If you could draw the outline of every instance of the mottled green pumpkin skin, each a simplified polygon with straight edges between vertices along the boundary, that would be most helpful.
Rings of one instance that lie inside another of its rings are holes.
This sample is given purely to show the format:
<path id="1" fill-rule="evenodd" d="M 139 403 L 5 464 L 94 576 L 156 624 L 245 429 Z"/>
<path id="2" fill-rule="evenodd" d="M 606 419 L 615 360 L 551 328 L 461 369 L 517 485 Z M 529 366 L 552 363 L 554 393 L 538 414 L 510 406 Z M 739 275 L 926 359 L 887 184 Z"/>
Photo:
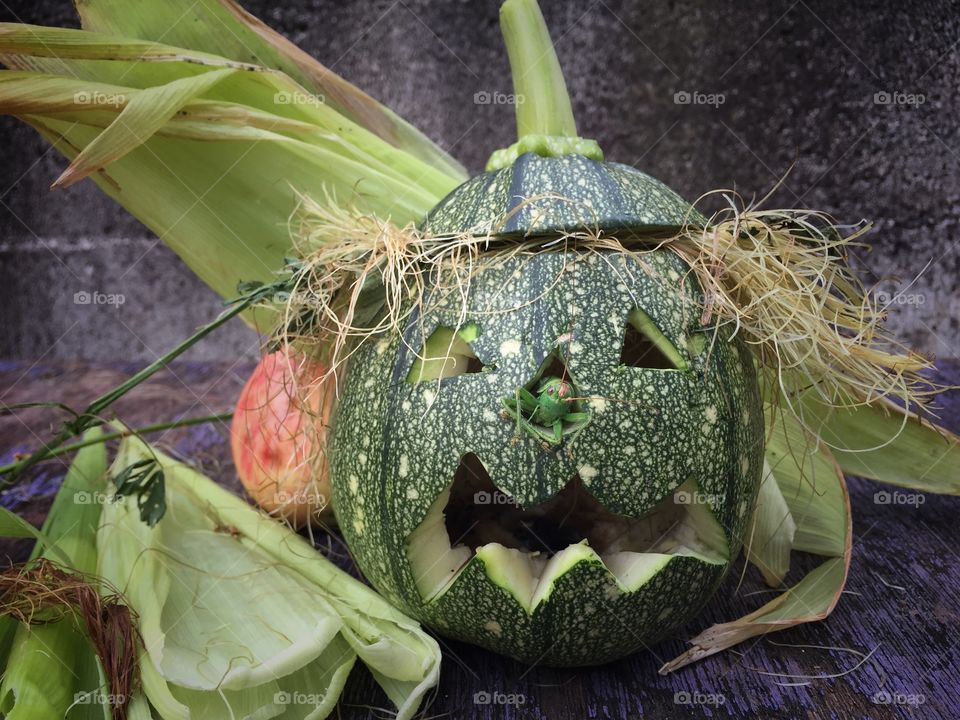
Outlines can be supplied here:
<path id="1" fill-rule="evenodd" d="M 702 226 L 707 220 L 667 185 L 629 165 L 611 162 L 600 162 L 578 155 L 546 157 L 525 153 L 510 166 L 476 176 L 451 191 L 428 215 L 424 223 L 425 229 L 435 235 L 456 235 L 462 233 L 487 234 L 493 222 L 499 236 L 545 235 L 601 229 L 610 234 L 623 230 L 642 233 L 666 230 L 684 225 Z"/>
<path id="2" fill-rule="evenodd" d="M 696 280 L 675 254 L 662 250 L 645 254 L 641 262 L 626 253 L 548 252 L 511 260 L 490 256 L 473 279 L 464 315 L 459 294 L 426 297 L 423 312 L 412 318 L 403 336 L 367 343 L 353 359 L 334 427 L 331 469 L 335 508 L 340 527 L 363 574 L 392 602 L 446 636 L 477 644 L 524 661 L 566 666 L 601 663 L 633 652 L 688 622 L 715 590 L 730 564 L 709 564 L 694 557 L 674 556 L 652 579 L 632 592 L 624 592 L 600 560 L 579 562 L 558 578 L 549 596 L 529 613 L 508 590 L 490 579 L 486 566 L 476 555 L 445 593 L 427 603 L 421 596 L 404 548 L 411 533 L 424 519 L 432 502 L 448 487 L 463 455 L 476 453 L 497 487 L 525 508 L 545 501 L 579 473 L 590 493 L 612 512 L 637 518 L 693 477 L 725 534 L 731 560 L 739 551 L 760 479 L 763 448 L 762 414 L 756 377 L 748 350 L 721 328 L 714 344 L 693 341 L 702 334 Z M 501 399 L 532 380 L 547 355 L 559 351 L 580 393 L 589 397 L 590 421 L 573 442 L 549 450 L 533 437 L 515 437 L 515 424 L 501 416 Z M 425 338 L 439 326 L 455 327 L 475 322 L 481 330 L 471 347 L 488 370 L 435 381 L 407 383 L 408 373 Z M 670 370 L 622 366 L 619 361 L 629 311 L 639 306 L 681 354 L 688 369 Z"/>

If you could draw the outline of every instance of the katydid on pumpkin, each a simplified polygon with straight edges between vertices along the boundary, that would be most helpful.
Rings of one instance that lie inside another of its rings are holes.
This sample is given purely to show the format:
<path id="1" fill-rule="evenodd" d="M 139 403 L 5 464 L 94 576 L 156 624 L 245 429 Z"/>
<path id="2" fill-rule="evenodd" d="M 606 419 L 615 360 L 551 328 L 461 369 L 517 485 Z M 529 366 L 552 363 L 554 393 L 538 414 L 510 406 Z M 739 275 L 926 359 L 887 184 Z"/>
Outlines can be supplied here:
<path id="1" fill-rule="evenodd" d="M 599 395 L 579 395 L 567 369 L 567 359 L 562 352 L 557 351 L 544 362 L 544 372 L 532 387 L 518 387 L 512 395 L 500 399 L 503 406 L 501 415 L 516 422 L 516 438 L 524 434 L 540 440 L 548 447 L 558 445 L 569 437 L 571 446 L 576 436 L 591 421 L 592 413 L 584 409 L 583 404 L 594 401 L 622 403 L 636 405 L 637 401 L 624 398 L 612 398 Z M 558 343 L 572 343 L 574 339 L 572 329 L 558 338 Z M 656 411 L 652 406 L 640 404 L 647 410 Z M 549 362 L 551 358 L 560 361 L 558 366 Z"/>
<path id="2" fill-rule="evenodd" d="M 565 435 L 583 428 L 590 420 L 590 414 L 577 409 L 577 402 L 572 385 L 564 379 L 553 376 L 549 376 L 540 380 L 536 387 L 536 395 L 525 388 L 518 388 L 513 397 L 502 398 L 504 415 L 515 420 L 517 424 L 517 436 L 521 431 L 550 445 L 560 445 Z"/>

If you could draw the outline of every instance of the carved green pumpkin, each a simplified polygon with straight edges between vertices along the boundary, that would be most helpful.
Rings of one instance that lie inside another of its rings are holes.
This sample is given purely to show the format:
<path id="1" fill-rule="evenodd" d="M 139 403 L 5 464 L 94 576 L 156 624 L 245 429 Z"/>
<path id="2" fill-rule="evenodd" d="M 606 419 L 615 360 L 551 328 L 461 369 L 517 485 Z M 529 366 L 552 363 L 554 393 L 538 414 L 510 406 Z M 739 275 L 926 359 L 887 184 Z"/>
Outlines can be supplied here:
<path id="1" fill-rule="evenodd" d="M 336 515 L 361 571 L 387 598 L 440 633 L 531 662 L 574 666 L 603 662 L 637 650 L 686 623 L 712 594 L 739 550 L 760 478 L 763 448 L 762 414 L 755 372 L 747 349 L 724 328 L 702 327 L 697 282 L 682 261 L 667 249 L 644 253 L 545 250 L 526 255 L 486 254 L 464 301 L 459 292 L 427 296 L 401 337 L 384 337 L 363 347 L 353 360 L 335 422 L 331 467 Z M 544 158 L 526 154 L 510 167 L 472 179 L 431 213 L 429 223 L 472 227 L 476 218 L 510 210 L 495 203 L 478 211 L 478 197 L 510 205 L 525 196 L 490 187 L 518 188 L 528 173 L 536 173 L 536 186 L 590 199 L 591 188 L 611 200 L 601 182 L 613 166 L 578 157 Z M 671 190 L 644 174 L 615 166 L 628 188 L 604 207 L 605 222 L 636 231 L 674 226 L 690 209 Z M 534 207 L 515 231 L 551 233 L 586 224 L 587 202 Z M 535 411 L 520 401 L 563 384 L 570 420 Z M 651 192 L 659 204 L 636 208 Z"/>

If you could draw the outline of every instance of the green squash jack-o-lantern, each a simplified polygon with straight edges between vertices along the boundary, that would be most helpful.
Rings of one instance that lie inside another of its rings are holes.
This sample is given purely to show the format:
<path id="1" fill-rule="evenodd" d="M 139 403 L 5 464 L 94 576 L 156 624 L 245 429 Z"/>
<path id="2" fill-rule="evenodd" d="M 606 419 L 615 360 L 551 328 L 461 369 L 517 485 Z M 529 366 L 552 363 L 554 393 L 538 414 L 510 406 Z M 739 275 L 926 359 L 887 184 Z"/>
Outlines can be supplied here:
<path id="1" fill-rule="evenodd" d="M 628 166 L 604 162 L 590 142 L 548 134 L 522 136 L 517 147 L 495 154 L 490 170 L 458 187 L 429 214 L 424 227 L 435 235 L 458 235 L 501 217 L 500 237 L 538 236 L 546 246 L 529 253 L 494 251 L 481 255 L 466 293 L 430 291 L 409 318 L 403 333 L 368 342 L 353 357 L 336 418 L 331 448 L 334 503 L 339 525 L 362 572 L 387 598 L 443 635 L 480 645 L 527 662 L 570 666 L 604 662 L 640 649 L 689 621 L 713 593 L 739 551 L 760 480 L 763 461 L 763 419 L 756 372 L 748 350 L 726 327 L 703 327 L 699 284 L 682 260 L 668 249 L 637 253 L 549 247 L 550 238 L 586 228 L 601 228 L 607 235 L 667 233 L 701 217 L 664 184 Z"/>

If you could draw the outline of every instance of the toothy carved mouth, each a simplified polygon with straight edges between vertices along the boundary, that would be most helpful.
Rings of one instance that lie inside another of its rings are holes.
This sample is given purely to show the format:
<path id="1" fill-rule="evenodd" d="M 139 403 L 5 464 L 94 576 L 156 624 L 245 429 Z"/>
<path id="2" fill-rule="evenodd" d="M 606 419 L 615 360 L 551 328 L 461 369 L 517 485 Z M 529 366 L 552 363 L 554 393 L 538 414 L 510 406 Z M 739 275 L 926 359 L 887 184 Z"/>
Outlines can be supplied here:
<path id="1" fill-rule="evenodd" d="M 436 498 L 422 523 L 408 537 L 407 550 L 421 596 L 427 601 L 441 596 L 474 558 L 483 562 L 491 579 L 510 590 L 530 613 L 549 593 L 556 578 L 582 560 L 599 559 L 616 580 L 622 591 L 633 591 L 645 583 L 675 556 L 689 556 L 710 564 L 725 564 L 730 557 L 725 536 L 708 504 L 703 501 L 693 480 L 684 483 L 639 519 L 611 513 L 588 492 L 579 476 L 572 479 L 559 493 L 534 507 L 522 508 L 495 486 L 478 457 L 469 453 L 461 461 L 450 487 Z"/>

